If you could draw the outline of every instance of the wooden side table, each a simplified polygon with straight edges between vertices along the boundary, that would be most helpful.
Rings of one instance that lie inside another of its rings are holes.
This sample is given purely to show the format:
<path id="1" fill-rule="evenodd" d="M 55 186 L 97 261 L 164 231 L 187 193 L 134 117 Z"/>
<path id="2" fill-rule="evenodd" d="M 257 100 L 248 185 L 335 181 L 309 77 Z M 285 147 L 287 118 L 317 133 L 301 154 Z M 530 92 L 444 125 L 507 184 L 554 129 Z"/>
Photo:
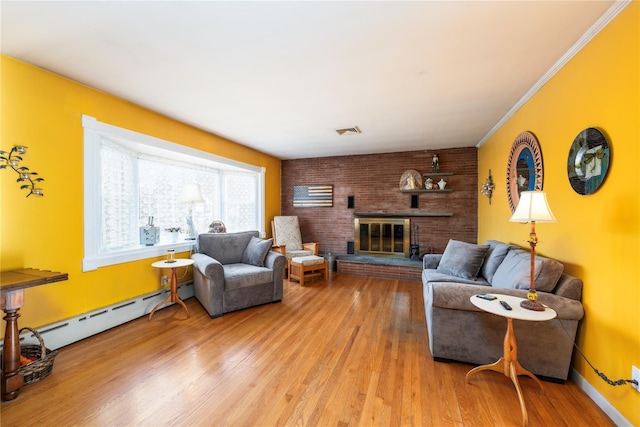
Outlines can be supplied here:
<path id="1" fill-rule="evenodd" d="M 19 332 L 17 320 L 20 315 L 18 311 L 24 304 L 24 289 L 54 282 L 67 280 L 69 274 L 28 268 L 3 272 L 0 273 L 0 307 L 5 313 L 4 319 L 6 324 L 3 353 L 3 369 L 1 377 L 1 398 L 6 401 L 15 399 L 24 381 L 23 375 L 18 371 L 20 367 L 20 355 Z"/>
<path id="2" fill-rule="evenodd" d="M 169 296 L 163 301 L 157 304 L 149 314 L 149 321 L 152 318 L 156 310 L 163 305 L 169 303 L 177 303 L 187 312 L 187 318 L 189 318 L 190 314 L 188 309 L 184 303 L 179 297 L 177 293 L 177 279 L 176 268 L 191 266 L 195 261 L 191 259 L 177 259 L 173 262 L 159 261 L 152 263 L 152 267 L 159 268 L 169 268 L 172 270 L 170 290 Z"/>
<path id="3" fill-rule="evenodd" d="M 507 318 L 507 329 L 504 340 L 503 349 L 504 354 L 499 360 L 492 364 L 479 366 L 469 371 L 465 378 L 465 382 L 469 384 L 471 376 L 481 371 L 488 370 L 499 372 L 511 379 L 516 389 L 520 404 L 524 427 L 528 424 L 528 417 L 524 400 L 518 377 L 520 375 L 527 375 L 535 381 L 543 392 L 543 386 L 540 380 L 532 373 L 522 367 L 517 359 L 517 346 L 513 326 L 513 319 L 528 321 L 545 321 L 550 320 L 556 317 L 556 312 L 552 309 L 546 306 L 544 311 L 534 311 L 525 309 L 520 306 L 520 302 L 525 299 L 509 295 L 489 294 L 498 297 L 492 301 L 482 299 L 475 295 L 470 298 L 471 303 L 482 310 Z M 505 301 L 511 306 L 512 310 L 505 309 L 500 303 L 500 301 Z"/>

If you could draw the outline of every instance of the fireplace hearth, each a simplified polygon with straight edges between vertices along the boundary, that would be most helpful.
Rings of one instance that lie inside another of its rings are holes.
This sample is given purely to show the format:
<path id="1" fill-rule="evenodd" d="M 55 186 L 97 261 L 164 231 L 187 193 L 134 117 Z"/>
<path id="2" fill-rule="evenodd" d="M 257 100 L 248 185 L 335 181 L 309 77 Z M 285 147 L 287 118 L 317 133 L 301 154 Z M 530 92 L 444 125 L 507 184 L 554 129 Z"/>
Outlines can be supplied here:
<path id="1" fill-rule="evenodd" d="M 410 258 L 410 220 L 399 218 L 356 218 L 354 221 L 354 228 L 355 234 L 354 245 L 355 255 L 364 255 L 385 257 Z"/>

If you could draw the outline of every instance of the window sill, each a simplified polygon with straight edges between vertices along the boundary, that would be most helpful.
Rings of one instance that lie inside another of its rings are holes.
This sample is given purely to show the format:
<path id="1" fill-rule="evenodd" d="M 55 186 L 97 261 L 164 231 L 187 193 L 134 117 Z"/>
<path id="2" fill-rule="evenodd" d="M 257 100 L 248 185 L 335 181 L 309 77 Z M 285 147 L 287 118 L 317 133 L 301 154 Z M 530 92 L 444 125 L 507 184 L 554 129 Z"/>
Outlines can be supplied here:
<path id="1" fill-rule="evenodd" d="M 83 259 L 83 272 L 92 271 L 96 270 L 100 267 L 108 266 L 118 264 L 161 256 L 165 255 L 168 249 L 172 249 L 178 252 L 194 251 L 195 247 L 195 240 L 186 240 L 174 243 L 168 243 L 164 242 L 153 246 L 140 246 L 136 248 L 110 252 Z"/>

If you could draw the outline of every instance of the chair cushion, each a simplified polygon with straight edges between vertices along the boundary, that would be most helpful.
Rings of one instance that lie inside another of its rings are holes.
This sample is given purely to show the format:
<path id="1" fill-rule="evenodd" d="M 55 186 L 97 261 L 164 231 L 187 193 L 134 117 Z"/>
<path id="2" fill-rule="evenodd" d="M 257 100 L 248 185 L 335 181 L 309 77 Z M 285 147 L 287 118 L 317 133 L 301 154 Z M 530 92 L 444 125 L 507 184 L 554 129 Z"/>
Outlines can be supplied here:
<path id="1" fill-rule="evenodd" d="M 198 235 L 196 242 L 197 252 L 205 254 L 217 260 L 222 264 L 227 264 L 240 263 L 245 249 L 250 241 L 252 237 L 258 237 L 259 231 L 243 231 L 245 232 L 225 233 L 216 234 L 214 233 L 203 233 Z"/>
<path id="2" fill-rule="evenodd" d="M 298 217 L 296 216 L 274 216 L 274 223 L 275 237 L 277 245 L 286 245 L 286 252 L 303 249 Z"/>
<path id="3" fill-rule="evenodd" d="M 325 260 L 325 258 L 313 255 L 309 256 L 297 257 L 295 257 L 291 259 L 291 261 L 306 266 L 319 265 L 324 264 Z"/>
<path id="4" fill-rule="evenodd" d="M 288 260 L 292 260 L 294 258 L 298 257 L 302 257 L 314 255 L 314 252 L 310 250 L 295 250 L 289 251 L 287 247 L 287 249 L 285 255 Z"/>
<path id="5" fill-rule="evenodd" d="M 438 273 L 446 274 L 468 279 L 475 279 L 478 275 L 484 259 L 489 247 L 488 245 L 476 245 L 450 239 L 437 268 Z"/>
<path id="6" fill-rule="evenodd" d="M 268 239 L 264 240 L 256 237 L 252 237 L 244 251 L 241 260 L 242 263 L 249 264 L 260 267 L 264 267 L 264 261 L 266 256 L 268 252 L 272 247 L 273 239 Z"/>
<path id="7" fill-rule="evenodd" d="M 260 285 L 265 283 L 269 283 L 273 281 L 273 270 L 268 269 L 265 267 L 259 267 L 247 264 L 228 264 L 223 266 L 224 270 L 225 290 L 230 290 L 254 286 Z"/>

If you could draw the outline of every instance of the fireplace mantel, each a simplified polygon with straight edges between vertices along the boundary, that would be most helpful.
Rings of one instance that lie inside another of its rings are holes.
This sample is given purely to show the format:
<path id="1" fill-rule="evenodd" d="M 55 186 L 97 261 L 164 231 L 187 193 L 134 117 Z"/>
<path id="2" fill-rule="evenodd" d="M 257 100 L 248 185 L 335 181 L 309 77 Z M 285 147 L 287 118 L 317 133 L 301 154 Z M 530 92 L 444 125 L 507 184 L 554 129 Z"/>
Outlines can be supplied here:
<path id="1" fill-rule="evenodd" d="M 374 211 L 369 212 L 355 212 L 355 217 L 374 218 L 396 218 L 419 217 L 449 217 L 453 216 L 453 213 L 447 212 L 392 212 Z"/>

